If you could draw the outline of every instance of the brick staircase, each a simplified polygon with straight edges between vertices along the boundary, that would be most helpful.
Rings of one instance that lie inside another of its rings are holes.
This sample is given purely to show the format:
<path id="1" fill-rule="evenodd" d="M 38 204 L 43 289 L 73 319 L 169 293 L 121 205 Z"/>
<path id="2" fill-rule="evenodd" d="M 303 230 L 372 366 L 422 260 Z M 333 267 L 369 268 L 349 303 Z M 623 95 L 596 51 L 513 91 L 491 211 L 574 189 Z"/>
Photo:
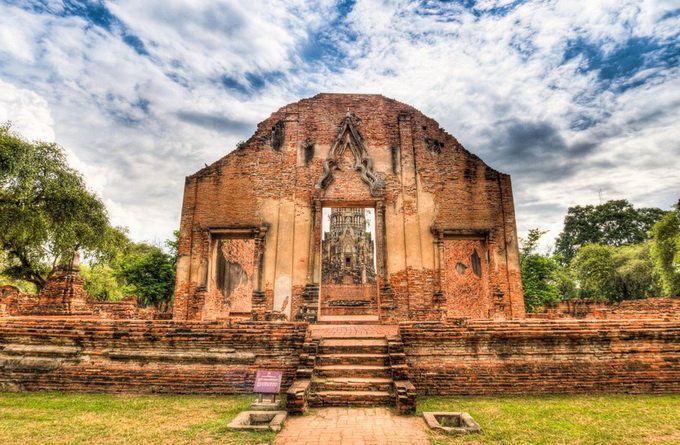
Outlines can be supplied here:
<path id="1" fill-rule="evenodd" d="M 291 413 L 302 413 L 308 405 L 315 407 L 340 406 L 395 406 L 401 414 L 408 414 L 415 411 L 415 388 L 408 380 L 403 345 L 398 336 L 377 336 L 314 338 L 308 335 L 305 341 L 296 380 L 288 391 L 288 408 Z"/>
<path id="2" fill-rule="evenodd" d="M 319 299 L 319 284 L 307 284 L 302 296 L 302 303 L 299 312 L 295 318 L 299 321 L 306 321 L 313 324 L 317 319 Z"/>

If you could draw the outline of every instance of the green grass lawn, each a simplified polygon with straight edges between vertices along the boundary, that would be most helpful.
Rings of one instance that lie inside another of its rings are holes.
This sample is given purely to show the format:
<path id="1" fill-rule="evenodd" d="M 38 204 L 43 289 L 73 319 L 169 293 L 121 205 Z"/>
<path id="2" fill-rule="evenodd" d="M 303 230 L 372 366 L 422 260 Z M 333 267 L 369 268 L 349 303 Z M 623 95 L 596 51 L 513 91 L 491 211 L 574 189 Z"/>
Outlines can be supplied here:
<path id="1" fill-rule="evenodd" d="M 634 444 L 680 444 L 680 395 L 600 395 L 596 396 L 529 396 L 507 397 L 431 397 L 418 399 L 418 411 L 467 411 L 483 427 L 484 433 L 455 438 L 438 434 L 431 434 L 432 442 L 437 445 L 462 444 Z"/>
<path id="2" fill-rule="evenodd" d="M 230 444 L 270 444 L 276 435 L 272 432 L 235 432 L 227 429 L 226 425 L 241 411 L 248 408 L 253 398 L 244 396 L 211 397 L 207 396 L 126 396 L 91 394 L 54 393 L 0 393 L 0 444 L 202 444 L 209 443 Z"/>
<path id="3" fill-rule="evenodd" d="M 253 397 L 237 396 L 127 396 L 57 393 L 0 393 L 0 444 L 206 444 L 267 444 L 273 441 L 274 433 L 258 433 L 234 432 L 226 428 L 227 423 L 240 411 L 248 408 Z M 680 444 L 680 395 L 652 396 L 609 395 L 603 396 L 441 397 L 418 398 L 419 411 L 468 411 L 484 428 L 484 434 L 453 438 L 437 434 L 430 435 L 435 444 Z"/>

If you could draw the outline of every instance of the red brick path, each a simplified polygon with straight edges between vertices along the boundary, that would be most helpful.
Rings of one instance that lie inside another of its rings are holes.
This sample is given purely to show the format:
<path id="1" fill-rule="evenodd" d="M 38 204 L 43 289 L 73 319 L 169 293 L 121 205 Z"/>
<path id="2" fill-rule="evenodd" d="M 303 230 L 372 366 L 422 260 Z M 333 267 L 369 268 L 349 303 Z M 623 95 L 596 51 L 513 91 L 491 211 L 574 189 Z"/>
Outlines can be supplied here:
<path id="1" fill-rule="evenodd" d="M 325 408 L 314 412 L 310 415 L 288 418 L 284 427 L 275 440 L 274 445 L 428 445 L 429 441 L 424 429 L 425 425 L 421 418 L 395 415 L 385 408 Z"/>

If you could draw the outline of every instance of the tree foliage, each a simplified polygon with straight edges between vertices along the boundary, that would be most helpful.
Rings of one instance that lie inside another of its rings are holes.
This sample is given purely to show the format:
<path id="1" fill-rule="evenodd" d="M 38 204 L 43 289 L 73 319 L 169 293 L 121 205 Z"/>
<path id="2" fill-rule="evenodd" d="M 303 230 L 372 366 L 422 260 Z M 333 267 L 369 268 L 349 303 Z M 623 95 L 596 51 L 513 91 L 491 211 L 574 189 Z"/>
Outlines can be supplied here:
<path id="1" fill-rule="evenodd" d="M 135 295 L 144 306 L 155 305 L 171 302 L 174 290 L 176 259 L 176 247 L 178 232 L 174 232 L 174 238 L 165 242 L 170 253 L 165 252 L 160 246 L 146 243 L 135 243 L 128 238 L 126 229 L 116 228 L 110 231 L 107 242 L 111 244 L 108 255 L 103 257 L 101 261 L 83 270 L 87 290 L 93 297 L 101 299 L 119 299 L 126 295 Z"/>
<path id="2" fill-rule="evenodd" d="M 651 244 L 647 242 L 634 245 L 622 246 L 617 247 L 598 244 L 589 244 L 580 248 L 572 262 L 572 268 L 579 286 L 579 297 L 587 299 L 617 301 L 642 298 L 661 295 L 650 252 Z"/>
<path id="3" fill-rule="evenodd" d="M 85 265 L 81 265 L 81 273 L 85 282 L 85 289 L 89 295 L 96 299 L 101 300 L 116 301 L 122 299 L 125 295 L 125 289 L 120 278 L 114 269 L 109 265 L 105 263 L 98 263 L 91 266 Z"/>
<path id="4" fill-rule="evenodd" d="M 520 244 L 519 248 L 520 254 L 520 258 L 522 259 L 535 254 L 537 249 L 540 238 L 548 232 L 548 231 L 537 228 L 534 228 L 529 230 L 526 238 L 520 239 Z"/>
<path id="5" fill-rule="evenodd" d="M 172 296 L 174 283 L 175 254 L 165 253 L 160 247 L 130 241 L 126 229 L 111 227 L 105 207 L 101 200 L 87 189 L 80 174 L 68 166 L 63 149 L 54 143 L 30 142 L 11 132 L 10 126 L 0 126 L 0 246 L 2 257 L 0 274 L 3 282 L 30 282 L 40 289 L 50 277 L 57 265 L 69 262 L 76 250 L 82 251 L 91 263 L 82 267 L 88 293 L 98 299 L 118 299 L 127 294 L 136 294 L 145 305 L 169 301 Z"/>
<path id="6" fill-rule="evenodd" d="M 132 251 L 125 255 L 119 265 L 119 274 L 126 284 L 128 292 L 136 295 L 144 305 L 155 305 L 168 302 L 172 299 L 175 281 L 175 269 L 176 265 L 175 256 L 165 252 L 159 247 L 146 244 L 136 244 Z"/>
<path id="7" fill-rule="evenodd" d="M 625 300 L 659 296 L 663 294 L 651 254 L 651 241 L 638 244 L 618 247 L 613 252 L 613 260 L 616 271 L 617 284 L 620 294 L 620 298 Z"/>
<path id="8" fill-rule="evenodd" d="M 666 295 L 680 295 L 680 202 L 675 212 L 670 212 L 654 225 L 651 230 L 652 242 L 651 254 L 658 272 L 663 292 Z"/>
<path id="9" fill-rule="evenodd" d="M 651 254 L 651 241 L 632 245 L 612 246 L 601 244 L 587 244 L 580 247 L 569 265 L 563 267 L 556 257 L 537 253 L 537 244 L 544 232 L 537 229 L 531 229 L 526 239 L 522 240 L 520 248 L 520 261 L 526 306 L 529 311 L 561 300 L 575 298 L 614 301 L 662 295 Z"/>
<path id="10" fill-rule="evenodd" d="M 616 283 L 615 271 L 616 269 L 613 259 L 614 248 L 610 246 L 598 244 L 588 244 L 581 247 L 575 255 L 571 264 L 573 270 L 577 281 L 579 285 L 579 294 L 581 298 L 597 300 L 617 300 L 619 295 Z"/>
<path id="11" fill-rule="evenodd" d="M 68 166 L 63 150 L 57 144 L 40 142 L 29 142 L 11 132 L 9 125 L 0 126 L 0 247 L 6 255 L 6 263 L 2 274 L 11 278 L 31 282 L 41 289 L 56 265 L 70 261 L 75 250 L 80 249 L 87 255 L 95 257 L 104 253 L 106 246 L 102 243 L 109 228 L 107 212 L 101 200 L 87 189 L 81 176 Z"/>
<path id="12" fill-rule="evenodd" d="M 0 273 L 0 286 L 9 285 L 13 286 L 17 288 L 22 292 L 27 293 L 35 293 L 37 288 L 34 284 L 27 281 L 7 276 Z M 6 255 L 4 251 L 0 250 L 0 271 L 4 271 L 7 266 L 7 262 Z"/>
<path id="13" fill-rule="evenodd" d="M 648 231 L 666 212 L 657 208 L 635 208 L 626 200 L 611 200 L 603 204 L 595 206 L 591 205 L 570 207 L 564 220 L 564 227 L 556 241 L 556 253 L 565 265 L 569 263 L 581 246 L 588 244 L 600 244 L 608 246 L 618 246 L 641 243 L 649 238 Z"/>
<path id="14" fill-rule="evenodd" d="M 532 311 L 536 308 L 548 304 L 560 301 L 564 296 L 565 289 L 570 286 L 568 276 L 557 261 L 550 257 L 542 255 L 536 252 L 538 241 L 546 232 L 539 229 L 530 229 L 526 239 L 521 240 L 520 253 L 520 262 L 526 310 Z"/>

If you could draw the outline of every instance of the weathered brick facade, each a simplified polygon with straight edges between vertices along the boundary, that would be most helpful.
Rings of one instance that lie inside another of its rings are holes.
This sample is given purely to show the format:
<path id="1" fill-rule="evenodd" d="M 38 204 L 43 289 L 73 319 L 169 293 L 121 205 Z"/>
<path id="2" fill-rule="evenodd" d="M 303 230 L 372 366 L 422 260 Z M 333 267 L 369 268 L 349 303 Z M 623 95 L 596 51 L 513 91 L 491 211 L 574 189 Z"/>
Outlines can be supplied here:
<path id="1" fill-rule="evenodd" d="M 321 296 L 321 316 L 361 311 L 328 306 L 324 299 L 324 286 L 320 282 L 321 210 L 325 207 L 368 207 L 376 210 L 377 304 L 367 305 L 365 314 L 379 316 L 382 322 L 441 319 L 450 316 L 508 319 L 524 317 L 512 191 L 509 177 L 492 169 L 460 145 L 435 122 L 412 107 L 378 95 L 344 94 L 323 94 L 285 106 L 263 121 L 249 140 L 228 155 L 186 179 L 180 233 L 178 270 L 174 306 L 175 320 L 211 320 L 230 316 L 230 308 L 215 304 L 214 263 L 216 245 L 223 237 L 253 239 L 257 246 L 252 258 L 256 271 L 253 277 L 253 317 L 301 318 L 302 303 L 306 301 L 305 317 L 319 292 Z M 471 260 L 473 254 L 477 257 L 473 275 Z"/>

